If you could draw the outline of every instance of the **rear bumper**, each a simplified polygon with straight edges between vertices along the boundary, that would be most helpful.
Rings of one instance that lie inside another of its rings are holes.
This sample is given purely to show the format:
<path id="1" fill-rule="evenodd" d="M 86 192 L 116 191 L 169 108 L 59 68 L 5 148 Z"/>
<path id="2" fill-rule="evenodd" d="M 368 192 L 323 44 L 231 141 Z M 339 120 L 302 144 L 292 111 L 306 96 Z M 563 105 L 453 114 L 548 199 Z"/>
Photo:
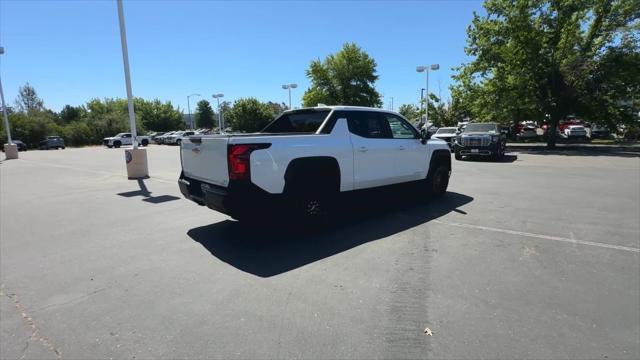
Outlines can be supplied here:
<path id="1" fill-rule="evenodd" d="M 268 193 L 250 182 L 231 182 L 228 187 L 224 187 L 186 177 L 181 173 L 178 183 L 181 192 L 185 198 L 191 200 L 200 205 L 209 207 L 210 209 L 238 218 L 254 214 L 265 214 L 266 209 L 271 210 L 281 204 L 279 200 L 281 196 Z"/>

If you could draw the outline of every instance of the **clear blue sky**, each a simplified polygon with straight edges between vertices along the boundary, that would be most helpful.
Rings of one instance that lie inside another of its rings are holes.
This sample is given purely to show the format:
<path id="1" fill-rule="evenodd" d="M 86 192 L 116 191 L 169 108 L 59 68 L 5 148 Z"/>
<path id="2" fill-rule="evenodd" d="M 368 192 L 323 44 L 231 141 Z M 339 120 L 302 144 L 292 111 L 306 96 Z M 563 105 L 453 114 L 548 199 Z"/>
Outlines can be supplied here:
<path id="1" fill-rule="evenodd" d="M 311 60 L 337 52 L 345 42 L 355 42 L 377 60 L 379 79 L 375 86 L 384 96 L 387 108 L 393 95 L 395 108 L 404 103 L 416 103 L 426 78 L 415 71 L 416 64 L 439 63 L 442 69 L 430 75 L 430 90 L 437 95 L 439 82 L 443 97 L 448 98 L 452 69 L 465 61 L 466 28 L 470 23 L 473 11 L 482 12 L 480 1 L 358 1 L 353 2 L 263 1 L 238 2 L 206 1 L 124 1 L 134 95 L 149 99 L 156 98 L 173 103 L 186 111 L 186 94 L 197 93 L 208 96 L 222 91 L 227 101 L 252 96 L 264 101 L 288 102 L 288 96 L 281 84 L 294 82 L 300 85 L 293 93 L 293 106 L 299 106 L 302 94 L 309 84 L 305 72 Z M 92 98 L 126 97 L 116 4 L 115 0 L 103 1 L 32 1 L 0 0 L 0 45 L 5 47 L 5 54 L 0 57 L 0 69 L 7 102 L 12 105 L 19 86 L 27 82 L 34 86 L 47 107 L 59 111 L 65 104 L 80 105 Z"/>

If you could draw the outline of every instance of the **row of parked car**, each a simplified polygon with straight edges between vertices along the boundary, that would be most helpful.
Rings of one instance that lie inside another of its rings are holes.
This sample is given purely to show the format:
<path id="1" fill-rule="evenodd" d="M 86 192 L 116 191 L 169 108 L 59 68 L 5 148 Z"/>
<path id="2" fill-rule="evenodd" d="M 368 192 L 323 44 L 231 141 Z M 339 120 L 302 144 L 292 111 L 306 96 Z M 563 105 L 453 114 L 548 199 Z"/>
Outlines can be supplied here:
<path id="1" fill-rule="evenodd" d="M 201 135 L 210 134 L 212 130 L 208 129 L 198 129 L 194 130 L 175 131 L 165 132 L 159 132 L 150 134 L 150 139 L 157 144 L 174 145 L 180 145 L 183 139 L 186 137 L 199 134 Z"/>
<path id="2" fill-rule="evenodd" d="M 205 129 L 199 129 L 197 130 L 171 131 L 169 132 L 152 132 L 147 135 L 138 135 L 137 140 L 138 144 L 144 147 L 149 145 L 152 141 L 157 144 L 180 145 L 184 138 L 192 135 L 201 134 L 209 134 L 211 130 Z M 103 138 L 103 145 L 109 148 L 118 148 L 125 145 L 132 145 L 133 141 L 133 137 L 131 133 L 120 133 L 112 137 Z"/>
<path id="3" fill-rule="evenodd" d="M 59 149 L 65 149 L 65 145 L 64 140 L 62 137 L 56 135 L 48 136 L 38 143 L 38 148 L 42 150 Z M 18 151 L 28 151 L 28 146 L 24 142 L 18 139 L 12 139 L 12 141 L 17 147 Z M 3 153 L 5 148 L 2 148 Z"/>
<path id="4" fill-rule="evenodd" d="M 600 125 L 587 123 L 576 117 L 570 117 L 560 122 L 556 130 L 558 137 L 569 140 L 578 140 L 589 141 L 593 139 L 607 139 L 611 137 L 611 131 L 607 128 Z M 536 121 L 520 121 L 510 127 L 510 139 L 517 141 L 542 140 L 547 136 L 550 126 L 546 121 L 539 125 Z"/>

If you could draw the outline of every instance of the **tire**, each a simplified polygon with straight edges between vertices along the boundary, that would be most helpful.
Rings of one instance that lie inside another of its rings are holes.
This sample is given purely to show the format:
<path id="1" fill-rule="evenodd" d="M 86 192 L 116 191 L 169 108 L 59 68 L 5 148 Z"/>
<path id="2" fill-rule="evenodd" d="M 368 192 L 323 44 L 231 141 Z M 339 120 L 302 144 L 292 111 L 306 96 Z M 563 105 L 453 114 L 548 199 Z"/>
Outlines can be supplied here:
<path id="1" fill-rule="evenodd" d="M 458 160 L 462 160 L 462 156 L 459 151 L 455 151 L 455 159 Z"/>
<path id="2" fill-rule="evenodd" d="M 107 145 L 108 148 L 113 148 L 113 145 Z"/>
<path id="3" fill-rule="evenodd" d="M 148 146 L 149 143 L 148 140 L 144 139 L 141 141 L 141 145 L 144 147 Z"/>
<path id="4" fill-rule="evenodd" d="M 299 218 L 303 225 L 314 227 L 320 227 L 328 223 L 332 215 L 335 203 L 335 194 L 325 191 L 314 192 L 293 194 L 292 199 L 292 205 L 295 217 Z"/>
<path id="5" fill-rule="evenodd" d="M 120 141 L 116 141 L 113 143 L 113 147 L 118 148 L 120 148 L 121 144 L 121 142 Z"/>
<path id="6" fill-rule="evenodd" d="M 429 170 L 429 174 L 426 180 L 427 194 L 434 197 L 440 197 L 444 195 L 448 187 L 449 180 L 450 174 L 450 170 L 448 166 L 441 162 L 440 163 L 436 163 L 434 168 Z"/>
<path id="7" fill-rule="evenodd" d="M 177 139 L 176 141 L 176 145 L 181 146 L 181 139 Z"/>
<path id="8" fill-rule="evenodd" d="M 61 149 L 65 149 L 65 146 L 62 146 Z"/>

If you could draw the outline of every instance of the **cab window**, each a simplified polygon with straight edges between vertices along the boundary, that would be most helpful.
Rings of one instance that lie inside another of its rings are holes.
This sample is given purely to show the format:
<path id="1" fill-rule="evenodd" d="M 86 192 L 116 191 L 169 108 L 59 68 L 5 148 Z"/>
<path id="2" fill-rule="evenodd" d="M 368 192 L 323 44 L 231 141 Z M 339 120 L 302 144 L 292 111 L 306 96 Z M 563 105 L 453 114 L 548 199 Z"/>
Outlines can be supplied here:
<path id="1" fill-rule="evenodd" d="M 415 139 L 419 137 L 415 129 L 409 123 L 402 119 L 392 114 L 384 114 L 380 114 L 385 118 L 389 125 L 390 130 L 393 138 L 396 139 Z"/>

